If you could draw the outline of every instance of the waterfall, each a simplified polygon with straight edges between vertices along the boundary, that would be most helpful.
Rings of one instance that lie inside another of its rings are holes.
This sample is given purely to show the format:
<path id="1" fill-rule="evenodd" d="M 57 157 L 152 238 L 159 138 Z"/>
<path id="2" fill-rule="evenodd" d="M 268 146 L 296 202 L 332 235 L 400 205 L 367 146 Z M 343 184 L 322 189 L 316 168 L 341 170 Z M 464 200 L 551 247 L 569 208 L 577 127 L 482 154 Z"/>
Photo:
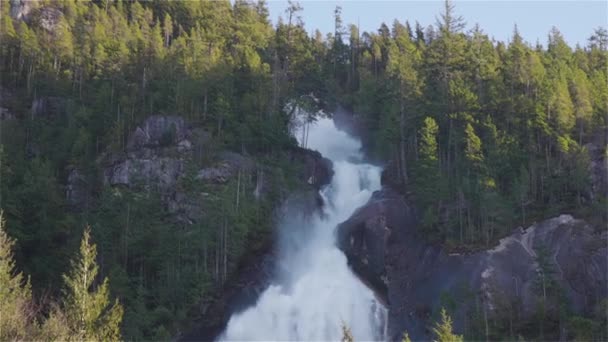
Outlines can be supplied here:
<path id="1" fill-rule="evenodd" d="M 356 341 L 385 340 L 386 310 L 373 294 L 352 272 L 348 266 L 346 256 L 335 246 L 335 231 L 337 224 L 347 219 L 359 207 L 366 203 L 374 191 L 380 188 L 380 168 L 363 162 L 360 141 L 337 129 L 332 119 L 322 118 L 299 129 L 306 129 L 306 135 L 301 131 L 293 133 L 301 144 L 306 143 L 309 149 L 317 150 L 333 162 L 334 175 L 331 183 L 319 192 L 325 203 L 322 213 L 307 217 L 300 215 L 286 215 L 280 226 L 280 257 L 277 265 L 279 277 L 260 296 L 256 304 L 242 312 L 233 314 L 219 339 L 224 341 L 313 340 L 319 341 L 338 340 L 342 337 L 342 324 L 348 325 Z"/>

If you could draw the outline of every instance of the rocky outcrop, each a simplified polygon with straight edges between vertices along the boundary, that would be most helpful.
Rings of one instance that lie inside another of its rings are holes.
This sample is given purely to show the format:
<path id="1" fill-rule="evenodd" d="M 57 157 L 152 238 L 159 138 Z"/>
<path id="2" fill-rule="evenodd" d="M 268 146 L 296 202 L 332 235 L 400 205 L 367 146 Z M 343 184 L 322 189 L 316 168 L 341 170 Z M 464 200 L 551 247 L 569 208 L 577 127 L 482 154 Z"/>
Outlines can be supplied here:
<path id="1" fill-rule="evenodd" d="M 53 35 L 57 32 L 57 29 L 64 15 L 62 11 L 53 3 L 47 4 L 43 4 L 40 2 L 32 0 L 10 0 L 10 15 L 13 20 L 22 20 L 26 22 L 31 26 L 36 26 L 41 28 Z"/>
<path id="2" fill-rule="evenodd" d="M 197 174 L 196 179 L 217 184 L 221 184 L 225 183 L 230 179 L 236 176 L 238 172 L 242 171 L 248 174 L 252 172 L 255 168 L 255 164 L 252 159 L 233 152 L 224 152 L 220 154 L 220 161 L 209 167 L 201 169 Z"/>
<path id="3" fill-rule="evenodd" d="M 148 158 L 141 158 L 130 156 L 115 163 L 104 171 L 104 179 L 107 184 L 114 185 L 123 185 L 131 187 L 138 186 L 157 189 L 163 191 L 174 187 L 178 179 L 184 173 L 184 160 L 179 158 L 165 157 L 152 155 Z"/>
<path id="4" fill-rule="evenodd" d="M 51 7 L 44 7 L 36 11 L 33 20 L 42 28 L 51 34 L 55 34 L 63 16 L 63 13 L 59 9 Z"/>
<path id="5" fill-rule="evenodd" d="M 271 178 L 276 176 L 272 169 L 258 163 L 251 157 L 233 152 L 225 151 L 209 156 L 207 147 L 210 136 L 207 132 L 190 126 L 179 116 L 154 115 L 149 117 L 132 132 L 127 141 L 126 151 L 118 153 L 109 153 L 100 160 L 103 171 L 103 181 L 106 186 L 124 186 L 135 190 L 144 189 L 159 191 L 169 211 L 181 222 L 191 224 L 200 220 L 207 193 L 187 193 L 178 186 L 180 180 L 189 175 L 188 166 L 197 165 L 193 161 L 207 160 L 202 167 L 192 175 L 195 180 L 212 185 L 221 185 L 240 177 L 244 180 L 255 182 L 254 196 L 259 200 L 272 189 Z M 298 179 L 316 189 L 329 183 L 333 174 L 331 162 L 323 157 L 317 152 L 299 148 L 295 148 L 287 154 L 288 161 L 304 166 L 299 169 Z M 48 102 L 37 101 L 33 106 L 33 113 L 44 113 L 43 108 L 48 108 Z"/>
<path id="6" fill-rule="evenodd" d="M 319 152 L 297 147 L 293 149 L 289 152 L 289 161 L 296 163 L 300 163 L 304 166 L 297 175 L 298 179 L 304 180 L 307 183 L 318 189 L 324 185 L 329 184 L 333 176 L 333 168 L 332 163 L 329 159 L 324 158 Z"/>
<path id="7" fill-rule="evenodd" d="M 186 144 L 191 144 L 188 140 L 191 135 L 191 131 L 187 126 L 183 118 L 179 116 L 173 116 L 151 115 L 141 125 L 136 128 L 129 138 L 127 145 L 127 151 L 136 151 L 145 148 L 154 148 L 174 145 L 179 143 Z"/>
<path id="8" fill-rule="evenodd" d="M 460 299 L 454 317 L 456 330 L 462 332 L 472 311 L 478 314 L 487 314 L 490 320 L 508 312 L 515 318 L 528 319 L 535 314 L 540 296 L 538 284 L 549 277 L 562 289 L 572 312 L 580 314 L 591 312 L 595 304 L 608 295 L 607 263 L 608 257 L 607 232 L 600 234 L 583 221 L 564 215 L 535 224 L 527 229 L 519 229 L 509 236 L 501 240 L 499 245 L 488 250 L 470 254 L 449 254 L 439 246 L 426 243 L 417 233 L 415 214 L 403 197 L 388 188 L 375 193 L 369 202 L 338 228 L 339 246 L 344 250 L 357 273 L 375 288 L 389 304 L 389 337 L 397 340 L 405 329 L 415 339 L 429 339 L 430 314 L 437 312 L 443 304 L 440 299 L 448 297 Z M 543 257 L 554 272 L 543 277 L 543 269 L 538 262 Z M 555 306 L 559 303 L 548 303 Z"/>
<path id="9" fill-rule="evenodd" d="M 185 163 L 192 148 L 192 132 L 186 125 L 182 117 L 174 116 L 165 116 L 155 115 L 147 118 L 130 136 L 127 143 L 126 153 L 112 154 L 107 156 L 103 173 L 104 183 L 111 186 L 122 185 L 133 188 L 139 187 L 152 188 L 164 192 L 171 191 L 175 186 L 179 178 L 185 174 Z"/>
<path id="10" fill-rule="evenodd" d="M 17 20 L 25 20 L 34 7 L 36 2 L 31 0 L 10 0 L 10 15 L 12 19 Z"/>

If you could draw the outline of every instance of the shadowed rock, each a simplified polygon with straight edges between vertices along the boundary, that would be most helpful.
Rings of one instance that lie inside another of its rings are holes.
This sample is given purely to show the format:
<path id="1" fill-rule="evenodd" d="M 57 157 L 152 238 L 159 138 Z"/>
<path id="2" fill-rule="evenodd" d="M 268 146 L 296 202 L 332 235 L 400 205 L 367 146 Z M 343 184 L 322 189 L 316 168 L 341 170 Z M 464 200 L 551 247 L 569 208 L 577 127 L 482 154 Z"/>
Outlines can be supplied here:
<path id="1" fill-rule="evenodd" d="M 456 298 L 460 303 L 453 314 L 456 331 L 462 332 L 466 324 L 466 317 L 475 312 L 493 319 L 510 312 L 516 319 L 529 319 L 535 314 L 540 298 L 538 284 L 543 282 L 543 274 L 538 262 L 541 253 L 555 273 L 544 276 L 546 282 L 550 276 L 564 292 L 569 307 L 576 315 L 591 312 L 595 304 L 607 296 L 608 283 L 606 270 L 608 266 L 607 233 L 598 234 L 588 224 L 569 215 L 563 215 L 537 223 L 525 230 L 520 229 L 501 240 L 498 246 L 488 250 L 470 254 L 449 254 L 439 246 L 426 243 L 417 232 L 414 212 L 404 199 L 393 191 L 386 188 L 375 193 L 369 202 L 338 227 L 338 240 L 340 248 L 345 251 L 356 272 L 376 289 L 389 303 L 389 337 L 398 340 L 405 329 L 413 339 L 428 339 L 431 314 L 437 312 L 442 305 L 441 298 Z M 548 303 L 549 309 L 558 307 L 559 303 Z"/>

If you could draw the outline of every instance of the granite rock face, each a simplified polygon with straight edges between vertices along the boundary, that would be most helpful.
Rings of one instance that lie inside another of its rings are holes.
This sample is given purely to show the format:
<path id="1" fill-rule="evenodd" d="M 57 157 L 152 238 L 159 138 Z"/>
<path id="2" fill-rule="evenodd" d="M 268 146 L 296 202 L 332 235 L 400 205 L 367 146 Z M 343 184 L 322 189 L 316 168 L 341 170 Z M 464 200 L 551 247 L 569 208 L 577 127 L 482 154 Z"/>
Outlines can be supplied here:
<path id="1" fill-rule="evenodd" d="M 22 20 L 26 19 L 29 14 L 32 10 L 35 4 L 35 1 L 21 0 L 10 0 L 10 15 L 12 19 L 17 20 Z"/>
<path id="2" fill-rule="evenodd" d="M 185 174 L 185 162 L 192 148 L 191 137 L 191 131 L 186 125 L 182 117 L 174 116 L 166 116 L 154 115 L 147 118 L 141 125 L 137 127 L 128 139 L 125 153 L 111 154 L 107 156 L 103 173 L 104 183 L 112 186 L 121 185 L 129 187 L 142 187 L 151 188 L 165 192 L 170 191 L 176 184 L 179 178 Z"/>
<path id="3" fill-rule="evenodd" d="M 228 151 L 224 151 L 208 156 L 210 136 L 206 131 L 189 125 L 183 118 L 178 116 L 151 115 L 135 128 L 128 138 L 125 151 L 117 153 L 109 153 L 101 159 L 103 183 L 110 186 L 122 186 L 136 190 L 152 190 L 159 191 L 170 213 L 174 214 L 180 222 L 191 224 L 201 219 L 204 210 L 206 197 L 210 194 L 200 193 L 186 193 L 179 185 L 183 177 L 192 177 L 197 181 L 216 186 L 224 185 L 235 178 L 255 183 L 254 197 L 260 199 L 271 190 L 273 173 L 268 167 L 257 162 L 250 156 Z M 299 148 L 295 148 L 287 153 L 289 160 L 304 166 L 296 177 L 316 189 L 330 182 L 333 173 L 331 162 L 323 157 L 317 152 Z M 207 159 L 193 175 L 188 168 L 199 164 L 191 161 Z M 43 113 L 46 103 L 38 102 L 33 105 L 34 112 Z"/>
<path id="4" fill-rule="evenodd" d="M 543 282 L 543 270 L 539 263 L 542 257 L 553 271 L 551 278 L 562 289 L 572 311 L 579 314 L 591 312 L 595 304 L 608 295 L 607 263 L 608 257 L 608 236 L 606 232 L 598 233 L 584 221 L 576 219 L 569 215 L 563 215 L 537 223 L 526 229 L 519 229 L 500 241 L 499 245 L 487 250 L 469 254 L 449 254 L 439 246 L 426 243 L 416 231 L 416 216 L 414 211 L 403 197 L 390 189 L 384 188 L 373 195 L 369 202 L 338 227 L 338 240 L 340 248 L 345 251 L 355 271 L 385 299 L 389 308 L 389 337 L 397 340 L 405 329 L 413 339 L 427 339 L 431 337 L 428 327 L 431 322 L 431 313 L 437 312 L 442 305 L 441 298 L 465 298 L 468 293 L 473 299 L 460 305 L 453 317 L 456 331 L 463 332 L 467 315 L 473 310 L 480 310 L 491 319 L 511 309 L 518 318 L 532 318 L 538 306 L 539 296 L 538 284 Z M 557 307 L 559 303 L 548 303 L 549 307 Z"/>

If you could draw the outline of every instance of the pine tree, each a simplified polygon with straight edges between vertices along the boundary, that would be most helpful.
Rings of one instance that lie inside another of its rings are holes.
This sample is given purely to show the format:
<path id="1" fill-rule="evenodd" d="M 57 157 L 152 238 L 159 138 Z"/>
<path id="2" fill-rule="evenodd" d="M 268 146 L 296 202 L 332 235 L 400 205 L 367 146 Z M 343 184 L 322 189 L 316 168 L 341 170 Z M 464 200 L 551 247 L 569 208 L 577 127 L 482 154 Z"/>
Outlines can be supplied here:
<path id="1" fill-rule="evenodd" d="M 433 328 L 433 332 L 437 338 L 433 341 L 440 342 L 462 342 L 464 338 L 460 335 L 453 334 L 452 325 L 452 320 L 450 316 L 449 316 L 443 307 L 441 310 L 441 321 L 436 323 L 435 327 Z"/>
<path id="2" fill-rule="evenodd" d="M 465 130 L 465 155 L 467 159 L 472 165 L 474 170 L 479 170 L 482 165 L 483 160 L 482 145 L 480 138 L 476 134 L 474 129 L 471 124 L 467 123 Z"/>
<path id="3" fill-rule="evenodd" d="M 428 117 L 424 119 L 423 127 L 420 129 L 419 152 L 419 160 L 414 166 L 414 173 L 415 177 L 414 182 L 417 198 L 424 211 L 423 223 L 428 229 L 435 224 L 438 214 L 436 205 L 441 199 L 441 191 L 444 185 L 440 175 L 440 168 L 439 161 L 437 137 L 439 130 L 438 126 L 433 118 Z"/>
<path id="4" fill-rule="evenodd" d="M 72 262 L 72 268 L 69 274 L 64 276 L 64 280 L 67 287 L 64 310 L 67 318 L 67 323 L 69 327 L 71 340 L 83 340 L 116 341 L 121 339 L 120 326 L 122 320 L 123 310 L 118 300 L 110 305 L 109 290 L 109 282 L 107 278 L 94 290 L 93 286 L 98 272 L 98 267 L 95 260 L 97 254 L 95 244 L 91 243 L 90 228 L 86 227 L 80 247 L 79 257 Z"/>
<path id="5" fill-rule="evenodd" d="M 15 272 L 15 262 L 13 258 L 12 249 L 14 245 L 14 241 L 8 236 L 5 230 L 5 222 L 0 211 L 0 341 L 22 340 L 26 340 L 30 338 L 32 319 L 31 312 L 31 289 L 29 280 L 24 279 L 24 274 Z"/>

